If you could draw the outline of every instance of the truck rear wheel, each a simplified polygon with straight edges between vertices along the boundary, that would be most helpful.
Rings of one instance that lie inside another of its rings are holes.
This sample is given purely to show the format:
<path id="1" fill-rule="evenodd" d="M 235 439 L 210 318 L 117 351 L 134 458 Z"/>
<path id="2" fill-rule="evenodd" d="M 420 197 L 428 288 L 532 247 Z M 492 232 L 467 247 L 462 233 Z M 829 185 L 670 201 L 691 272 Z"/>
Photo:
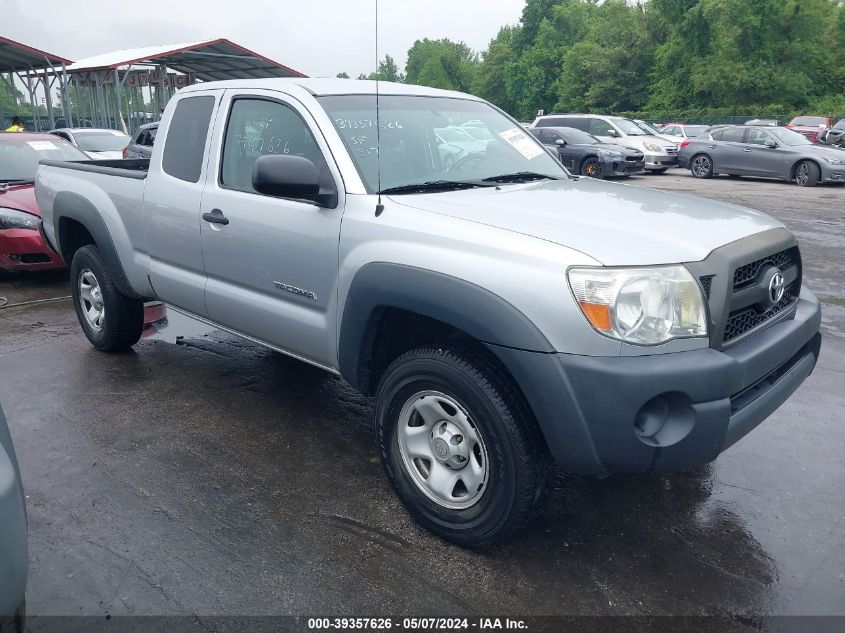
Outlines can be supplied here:
<path id="1" fill-rule="evenodd" d="M 98 248 L 93 245 L 87 245 L 76 251 L 72 260 L 71 269 L 72 297 L 77 316 L 84 333 L 93 346 L 102 351 L 113 352 L 126 350 L 139 340 L 143 329 L 143 302 L 120 293 L 115 284 Z"/>
<path id="2" fill-rule="evenodd" d="M 379 452 L 386 472 L 404 505 L 420 524 L 441 537 L 463 546 L 482 547 L 508 538 L 532 519 L 539 507 L 553 475 L 553 464 L 544 440 L 524 399 L 501 369 L 478 354 L 448 347 L 425 346 L 406 353 L 395 360 L 384 373 L 377 392 L 375 425 Z"/>

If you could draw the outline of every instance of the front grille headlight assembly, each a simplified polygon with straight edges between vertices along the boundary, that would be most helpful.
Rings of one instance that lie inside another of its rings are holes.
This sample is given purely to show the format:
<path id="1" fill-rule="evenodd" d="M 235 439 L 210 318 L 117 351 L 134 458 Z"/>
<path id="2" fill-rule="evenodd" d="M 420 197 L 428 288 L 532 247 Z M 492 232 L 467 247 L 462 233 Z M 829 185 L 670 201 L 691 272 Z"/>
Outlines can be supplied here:
<path id="1" fill-rule="evenodd" d="M 845 165 L 845 158 L 832 157 L 828 156 L 823 156 L 824 160 L 828 162 L 829 164 L 838 166 Z"/>
<path id="2" fill-rule="evenodd" d="M 570 287 L 582 312 L 592 327 L 602 334 L 624 342 L 640 345 L 657 345 L 678 338 L 704 337 L 708 336 L 706 304 L 700 286 L 684 266 L 668 266 L 633 268 L 623 267 L 613 268 L 571 267 L 567 273 Z"/>
<path id="3" fill-rule="evenodd" d="M 644 146 L 648 151 L 655 152 L 665 153 L 666 149 L 656 144 L 649 142 L 644 142 Z"/>
<path id="4" fill-rule="evenodd" d="M 7 229 L 18 229 L 37 230 L 39 218 L 31 214 L 16 210 L 7 208 L 0 208 L 0 230 Z"/>

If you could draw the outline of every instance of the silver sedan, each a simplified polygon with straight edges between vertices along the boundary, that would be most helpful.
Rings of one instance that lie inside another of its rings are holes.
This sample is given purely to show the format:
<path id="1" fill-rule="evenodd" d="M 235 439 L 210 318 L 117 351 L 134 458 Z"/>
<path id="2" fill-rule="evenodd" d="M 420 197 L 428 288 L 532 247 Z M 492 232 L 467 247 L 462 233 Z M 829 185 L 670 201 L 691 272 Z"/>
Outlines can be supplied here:
<path id="1" fill-rule="evenodd" d="M 713 130 L 707 134 L 692 139 L 681 145 L 679 157 L 680 166 L 690 169 L 693 175 L 699 178 L 708 178 L 721 173 L 734 177 L 747 176 L 774 178 L 794 182 L 801 186 L 813 186 L 819 183 L 845 183 L 845 150 L 833 147 L 816 145 L 800 134 L 783 127 L 757 126 L 725 126 Z"/>

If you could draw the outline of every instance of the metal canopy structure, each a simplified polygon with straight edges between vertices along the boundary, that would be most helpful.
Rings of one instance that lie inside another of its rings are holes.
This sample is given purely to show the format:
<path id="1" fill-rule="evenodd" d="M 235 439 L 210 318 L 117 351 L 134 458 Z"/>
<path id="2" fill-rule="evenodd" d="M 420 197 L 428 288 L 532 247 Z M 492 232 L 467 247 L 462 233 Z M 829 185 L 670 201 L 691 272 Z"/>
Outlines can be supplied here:
<path id="1" fill-rule="evenodd" d="M 226 39 L 221 39 L 122 50 L 77 61 L 66 68 L 65 91 L 72 90 L 78 124 L 82 126 L 108 127 L 129 132 L 143 124 L 158 119 L 164 106 L 177 89 L 196 82 L 229 79 L 286 77 L 305 77 L 305 75 Z M 153 103 L 153 112 L 146 112 L 148 103 Z"/>
<path id="2" fill-rule="evenodd" d="M 32 113 L 33 125 L 37 131 L 41 128 L 41 122 L 37 111 L 36 94 L 39 84 L 43 85 L 49 125 L 54 127 L 53 106 L 51 96 L 51 91 L 55 81 L 59 81 L 62 97 L 62 111 L 67 112 L 67 101 L 63 75 L 65 67 L 72 62 L 67 59 L 0 36 L 0 80 L 8 86 L 11 97 L 16 94 L 14 79 L 15 75 L 27 89 Z M 0 111 L 0 123 L 5 128 L 4 114 Z"/>
<path id="3" fill-rule="evenodd" d="M 165 65 L 170 69 L 186 75 L 193 75 L 201 81 L 232 79 L 280 77 L 304 77 L 304 74 L 260 55 L 228 40 L 222 39 L 122 50 L 93 57 L 78 61 L 67 68 L 69 73 L 114 70 L 136 65 Z"/>

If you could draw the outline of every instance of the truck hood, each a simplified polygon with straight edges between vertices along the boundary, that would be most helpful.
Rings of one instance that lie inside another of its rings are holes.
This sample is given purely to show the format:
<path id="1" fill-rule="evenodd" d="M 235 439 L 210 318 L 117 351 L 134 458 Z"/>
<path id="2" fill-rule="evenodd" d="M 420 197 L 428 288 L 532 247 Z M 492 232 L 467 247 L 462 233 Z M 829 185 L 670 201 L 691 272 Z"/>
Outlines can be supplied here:
<path id="1" fill-rule="evenodd" d="M 10 208 L 32 214 L 41 217 L 36 201 L 33 184 L 26 184 L 22 185 L 14 185 L 4 189 L 0 186 L 0 207 Z"/>
<path id="2" fill-rule="evenodd" d="M 421 210 L 486 225 L 552 242 L 583 252 L 605 265 L 645 265 L 701 261 L 714 249 L 750 235 L 782 226 L 779 222 L 762 213 L 732 205 L 640 187 L 606 182 L 589 178 L 580 178 L 515 185 L 439 193 L 390 196 L 394 202 Z"/>

